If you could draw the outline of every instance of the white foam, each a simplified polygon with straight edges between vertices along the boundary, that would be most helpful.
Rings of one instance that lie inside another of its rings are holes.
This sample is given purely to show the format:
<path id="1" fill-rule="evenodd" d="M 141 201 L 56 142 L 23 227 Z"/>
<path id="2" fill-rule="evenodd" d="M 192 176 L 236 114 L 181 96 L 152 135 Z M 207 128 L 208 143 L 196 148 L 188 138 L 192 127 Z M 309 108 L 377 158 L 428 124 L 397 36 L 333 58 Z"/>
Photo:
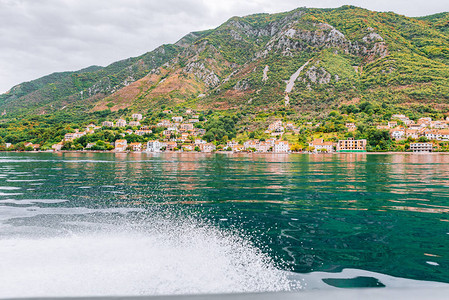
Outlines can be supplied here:
<path id="1" fill-rule="evenodd" d="M 310 289 L 333 289 L 334 287 L 327 285 L 322 279 L 330 278 L 349 279 L 359 277 L 371 277 L 377 279 L 388 288 L 432 288 L 443 287 L 448 288 L 449 284 L 445 283 L 428 281 L 416 280 L 396 277 L 384 274 L 364 270 L 354 269 L 343 269 L 342 271 L 337 273 L 319 272 L 312 272 L 314 273 L 296 275 L 301 277 L 303 281 L 303 289 L 307 290 Z"/>
<path id="2" fill-rule="evenodd" d="M 18 187 L 4 186 L 0 186 L 0 190 L 19 190 L 22 188 Z"/>
<path id="3" fill-rule="evenodd" d="M 67 202 L 68 200 L 48 199 L 25 199 L 19 200 L 11 199 L 7 199 L 5 200 L 0 200 L 0 203 L 12 204 L 25 205 L 30 205 L 40 203 L 49 204 L 53 204 Z"/>
<path id="4" fill-rule="evenodd" d="M 12 238 L 0 240 L 0 296 L 5 297 L 86 296 L 191 294 L 274 291 L 285 291 L 291 288 L 284 272 L 276 269 L 266 255 L 262 254 L 258 249 L 232 234 L 228 234 L 209 226 L 200 226 L 188 222 L 183 225 L 170 223 L 157 226 L 158 230 L 112 230 L 79 234 L 63 237 L 41 238 Z"/>
<path id="5" fill-rule="evenodd" d="M 12 196 L 21 195 L 24 193 L 8 193 L 0 192 L 0 196 Z"/>

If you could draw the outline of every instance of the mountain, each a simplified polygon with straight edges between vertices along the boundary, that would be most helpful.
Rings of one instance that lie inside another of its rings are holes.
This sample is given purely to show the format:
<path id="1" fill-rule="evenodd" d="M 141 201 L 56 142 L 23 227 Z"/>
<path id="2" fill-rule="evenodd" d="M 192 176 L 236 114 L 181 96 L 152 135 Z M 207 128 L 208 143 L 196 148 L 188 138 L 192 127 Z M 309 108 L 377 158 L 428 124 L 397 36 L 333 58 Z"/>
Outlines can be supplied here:
<path id="1" fill-rule="evenodd" d="M 328 111 L 343 104 L 353 104 L 363 100 L 389 103 L 422 109 L 429 107 L 449 111 L 449 13 L 444 13 L 418 18 L 411 18 L 390 12 L 376 12 L 352 6 L 344 6 L 336 9 L 300 8 L 289 12 L 276 14 L 259 14 L 243 17 L 234 17 L 215 29 L 190 33 L 173 45 L 165 45 L 139 57 L 127 59 L 103 68 L 94 66 L 75 72 L 57 73 L 13 87 L 9 92 L 0 96 L 0 112 L 6 110 L 8 116 L 51 113 L 60 110 L 83 112 L 128 109 L 132 111 L 141 111 L 166 107 L 186 107 L 200 109 L 262 111 L 288 108 L 292 113 L 305 114 L 311 113 L 318 114 Z"/>

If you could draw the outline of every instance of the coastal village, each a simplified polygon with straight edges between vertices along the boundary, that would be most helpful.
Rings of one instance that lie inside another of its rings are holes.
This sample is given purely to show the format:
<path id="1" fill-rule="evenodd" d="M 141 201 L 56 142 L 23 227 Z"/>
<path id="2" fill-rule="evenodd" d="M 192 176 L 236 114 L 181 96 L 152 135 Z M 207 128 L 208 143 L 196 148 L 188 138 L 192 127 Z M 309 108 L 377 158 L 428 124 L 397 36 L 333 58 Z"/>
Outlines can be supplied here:
<path id="1" fill-rule="evenodd" d="M 130 117 L 105 121 L 100 124 L 90 124 L 84 129 L 76 129 L 72 132 L 66 133 L 63 139 L 58 143 L 52 145 L 50 151 L 74 150 L 66 146 L 94 134 L 99 131 L 110 130 L 118 133 L 120 137 L 111 142 L 99 141 L 86 142 L 85 147 L 74 149 L 78 151 L 144 152 L 200 152 L 209 153 L 218 151 L 235 152 L 277 153 L 303 152 L 312 153 L 367 152 L 367 140 L 350 137 L 340 140 L 308 137 L 309 141 L 307 147 L 302 147 L 286 138 L 287 135 L 297 136 L 301 134 L 300 127 L 291 122 L 275 121 L 268 125 L 264 133 L 264 138 L 231 139 L 224 142 L 210 141 L 205 140 L 206 129 L 201 124 L 207 124 L 208 120 L 188 108 L 183 114 L 175 114 L 169 110 L 162 112 L 166 118 L 157 120 L 157 123 L 146 125 L 140 124 L 145 118 L 139 113 L 134 113 Z M 415 122 L 403 114 L 394 114 L 387 123 L 377 125 L 377 129 L 381 131 L 388 131 L 391 139 L 396 141 L 407 140 L 412 141 L 408 150 L 412 152 L 434 152 L 434 141 L 449 141 L 449 116 L 444 120 L 433 120 L 429 117 L 421 118 Z M 28 142 L 24 144 L 27 151 L 37 151 L 42 150 L 40 145 Z M 355 123 L 346 123 L 345 126 L 348 133 L 356 131 L 357 127 Z M 316 127 L 322 125 L 309 123 L 304 125 Z M 13 145 L 6 143 L 6 149 L 13 149 Z M 140 137 L 137 142 L 135 137 Z"/>

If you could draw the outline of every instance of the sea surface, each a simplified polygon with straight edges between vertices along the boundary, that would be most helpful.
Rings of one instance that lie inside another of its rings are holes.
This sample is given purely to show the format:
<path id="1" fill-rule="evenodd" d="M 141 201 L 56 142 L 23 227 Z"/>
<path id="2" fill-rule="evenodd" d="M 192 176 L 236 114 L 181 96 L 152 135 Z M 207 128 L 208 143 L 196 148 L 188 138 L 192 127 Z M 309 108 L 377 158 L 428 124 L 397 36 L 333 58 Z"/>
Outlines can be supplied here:
<path id="1" fill-rule="evenodd" d="M 449 154 L 347 154 L 321 155 L 163 153 L 159 154 L 43 153 L 0 153 L 0 297 L 150 295 L 283 291 L 361 287 L 382 288 L 449 287 Z"/>

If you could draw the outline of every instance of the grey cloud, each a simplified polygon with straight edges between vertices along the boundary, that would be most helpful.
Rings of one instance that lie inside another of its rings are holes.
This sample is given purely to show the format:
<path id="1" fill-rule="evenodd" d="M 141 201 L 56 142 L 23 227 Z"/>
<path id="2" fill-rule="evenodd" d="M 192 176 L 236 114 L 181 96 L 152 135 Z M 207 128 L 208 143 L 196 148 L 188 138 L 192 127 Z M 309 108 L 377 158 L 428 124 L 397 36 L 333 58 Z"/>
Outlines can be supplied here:
<path id="1" fill-rule="evenodd" d="M 380 0 L 376 1 L 360 0 L 349 1 L 331 0 L 285 0 L 281 1 L 263 0 L 95 0 L 0 0 L 0 92 L 4 92 L 16 84 L 58 71 L 75 70 L 92 65 L 105 65 L 121 59 L 142 54 L 155 48 L 164 43 L 173 43 L 189 32 L 202 30 L 216 27 L 231 17 L 237 15 L 241 16 L 253 13 L 287 11 L 301 6 L 316 7 L 337 7 L 348 3 L 376 10 L 386 11 L 390 10 L 411 16 L 428 14 L 446 10 L 445 1 L 429 0 L 425 2 L 415 0 L 405 1 Z"/>

